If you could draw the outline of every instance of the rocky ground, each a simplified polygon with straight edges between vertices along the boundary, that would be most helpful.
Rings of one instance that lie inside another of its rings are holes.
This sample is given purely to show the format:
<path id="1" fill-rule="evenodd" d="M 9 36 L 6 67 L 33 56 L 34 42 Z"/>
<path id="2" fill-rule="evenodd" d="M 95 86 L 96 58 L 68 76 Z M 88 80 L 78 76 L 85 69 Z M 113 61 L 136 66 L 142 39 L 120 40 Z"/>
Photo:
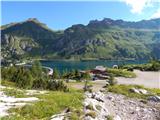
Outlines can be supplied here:
<path id="1" fill-rule="evenodd" d="M 129 98 L 123 95 L 113 93 L 104 91 L 95 91 L 91 93 L 89 92 L 85 92 L 85 98 L 83 104 L 84 104 L 84 108 L 83 110 L 84 114 L 80 117 L 82 120 L 160 120 L 160 96 L 151 96 L 146 100 L 139 99 L 133 98 Z M 27 104 L 32 104 L 37 101 L 39 100 L 39 99 L 35 97 L 31 97 L 32 95 L 43 94 L 47 92 L 47 91 L 27 90 L 26 89 L 25 94 L 29 97 L 19 98 L 13 97 L 5 95 L 5 94 L 2 90 L 0 93 L 0 117 L 4 116 L 9 115 L 8 111 L 10 108 L 19 107 L 23 106 Z M 50 117 L 51 120 L 69 120 L 69 115 L 70 117 L 71 111 L 66 110 L 62 111 L 62 113 L 57 114 Z M 132 91 L 133 92 L 140 94 L 147 94 L 147 91 L 143 89 L 137 89 L 133 88 Z M 0 86 L 1 90 L 5 88 L 4 86 Z"/>
<path id="2" fill-rule="evenodd" d="M 107 93 L 98 92 L 90 93 L 87 92 L 85 95 L 86 97 L 84 103 L 84 108 L 85 116 L 84 120 L 107 120 L 107 118 L 110 119 L 112 118 L 114 120 L 159 120 L 160 118 L 160 109 L 158 109 L 158 106 L 160 106 L 160 102 L 148 101 L 147 102 L 147 103 L 142 100 L 138 99 L 134 99 L 128 98 L 122 95 L 111 93 L 107 92 Z"/>
<path id="3" fill-rule="evenodd" d="M 39 99 L 35 97 L 31 97 L 29 96 L 22 98 L 17 98 L 12 96 L 8 96 L 4 93 L 3 89 L 7 88 L 8 89 L 13 89 L 13 88 L 2 86 L 0 86 L 0 91 L 1 89 L 0 94 L 0 118 L 5 116 L 9 115 L 8 111 L 10 108 L 21 107 L 26 105 L 27 104 L 32 104 L 34 102 L 38 101 Z M 28 90 L 24 91 L 27 92 L 24 94 L 28 95 L 32 95 L 43 94 L 47 92 L 45 91 L 29 90 Z"/>

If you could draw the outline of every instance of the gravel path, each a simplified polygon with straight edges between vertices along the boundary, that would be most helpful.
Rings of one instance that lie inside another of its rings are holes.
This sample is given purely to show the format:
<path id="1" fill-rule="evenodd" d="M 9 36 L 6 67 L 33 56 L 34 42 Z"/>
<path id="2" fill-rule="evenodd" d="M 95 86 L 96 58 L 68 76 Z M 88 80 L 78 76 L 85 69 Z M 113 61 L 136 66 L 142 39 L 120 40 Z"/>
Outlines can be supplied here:
<path id="1" fill-rule="evenodd" d="M 138 70 L 134 70 L 134 72 L 137 76 L 136 78 L 132 78 L 116 77 L 116 78 L 118 82 L 118 84 L 131 84 L 142 85 L 146 87 L 153 88 L 160 88 L 160 71 L 158 72 L 149 72 L 143 71 L 143 72 Z"/>

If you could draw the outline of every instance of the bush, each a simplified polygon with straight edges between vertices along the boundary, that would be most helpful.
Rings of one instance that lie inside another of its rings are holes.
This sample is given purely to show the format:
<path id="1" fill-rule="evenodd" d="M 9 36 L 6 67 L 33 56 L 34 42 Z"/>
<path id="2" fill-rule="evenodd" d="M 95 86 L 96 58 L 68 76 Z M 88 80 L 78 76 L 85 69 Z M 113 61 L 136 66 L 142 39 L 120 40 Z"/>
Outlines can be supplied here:
<path id="1" fill-rule="evenodd" d="M 75 70 L 75 76 L 74 76 L 77 81 L 80 81 L 81 75 L 79 71 L 77 70 Z"/>
<path id="2" fill-rule="evenodd" d="M 70 79 L 74 79 L 78 81 L 82 80 L 81 79 L 81 73 L 77 70 L 73 70 L 69 72 L 65 71 L 63 73 L 62 78 Z"/>
<path id="3" fill-rule="evenodd" d="M 88 74 L 90 73 L 84 73 L 81 75 L 81 79 L 86 79 L 87 80 L 91 79 L 90 75 Z"/>
<path id="4" fill-rule="evenodd" d="M 47 79 L 40 77 L 42 78 L 36 78 L 33 82 L 33 86 L 31 86 L 35 89 L 46 89 L 47 87 L 47 83 L 48 85 L 47 81 L 48 83 Z"/>
<path id="5" fill-rule="evenodd" d="M 32 76 L 37 77 L 41 77 L 42 75 L 42 71 L 43 73 L 42 68 L 42 66 L 40 62 L 39 61 L 35 61 L 32 65 L 31 70 Z"/>
<path id="6" fill-rule="evenodd" d="M 86 93 L 86 91 L 92 92 L 92 91 L 91 87 L 93 86 L 88 84 L 88 80 L 85 80 L 85 83 L 83 89 Z"/>
<path id="7" fill-rule="evenodd" d="M 70 90 L 67 89 L 67 86 L 62 82 L 64 81 L 58 80 L 49 80 L 48 82 L 47 89 L 52 90 L 57 90 L 66 92 Z"/>
<path id="8" fill-rule="evenodd" d="M 15 83 L 16 85 L 17 86 L 21 88 L 28 89 L 34 88 L 35 89 L 44 89 L 53 90 L 68 91 L 67 87 L 68 86 L 64 85 L 63 81 L 58 80 L 60 81 L 50 79 L 48 75 L 44 73 L 43 73 L 41 64 L 38 62 L 34 62 L 31 68 L 17 67 L 3 68 L 3 72 L 2 79 L 6 81 L 7 80 Z M 54 71 L 53 78 L 59 78 L 59 75 L 57 71 L 55 69 Z"/>
<path id="9" fill-rule="evenodd" d="M 2 79 L 7 80 L 13 81 L 14 82 L 13 78 L 12 80 L 13 76 L 17 73 L 17 68 L 13 66 L 14 67 L 4 68 L 2 66 L 1 71 L 1 75 Z"/>
<path id="10" fill-rule="evenodd" d="M 56 68 L 55 70 L 54 68 L 52 78 L 55 79 L 59 79 L 60 77 L 59 72 Z"/>
<path id="11" fill-rule="evenodd" d="M 13 75 L 12 80 L 15 81 L 16 85 L 17 86 L 21 88 L 24 88 L 27 89 L 25 88 L 30 89 L 31 88 L 33 83 L 33 79 L 29 71 L 24 69 L 25 68 L 19 68 L 17 71 L 17 73 Z"/>
<path id="12" fill-rule="evenodd" d="M 151 71 L 159 71 L 160 69 L 160 63 L 155 61 L 154 62 L 153 60 L 152 65 L 150 68 Z"/>
<path id="13" fill-rule="evenodd" d="M 108 80 L 109 84 L 110 85 L 112 86 L 115 85 L 117 82 L 113 76 L 112 73 L 109 78 L 109 82 Z"/>

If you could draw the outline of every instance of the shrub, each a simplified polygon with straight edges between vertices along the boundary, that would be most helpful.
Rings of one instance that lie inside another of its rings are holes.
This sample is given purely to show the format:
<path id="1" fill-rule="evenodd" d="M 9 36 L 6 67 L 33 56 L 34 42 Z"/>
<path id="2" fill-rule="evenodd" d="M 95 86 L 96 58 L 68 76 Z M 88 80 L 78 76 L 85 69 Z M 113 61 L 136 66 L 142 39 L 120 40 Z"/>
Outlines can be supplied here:
<path id="1" fill-rule="evenodd" d="M 92 91 L 91 87 L 93 86 L 88 84 L 88 80 L 85 80 L 85 83 L 83 89 L 86 93 L 86 91 L 92 92 Z"/>
<path id="2" fill-rule="evenodd" d="M 160 69 L 160 63 L 155 61 L 154 62 L 153 60 L 152 65 L 150 68 L 151 71 L 159 71 Z"/>
<path id="3" fill-rule="evenodd" d="M 2 79 L 7 80 L 11 80 L 9 81 L 15 82 L 13 78 L 12 80 L 13 76 L 17 73 L 17 68 L 13 66 L 14 67 L 5 68 L 1 68 L 1 75 Z"/>
<path id="4" fill-rule="evenodd" d="M 24 89 L 29 88 L 30 89 L 31 88 L 33 83 L 33 79 L 29 71 L 24 69 L 25 68 L 19 68 L 17 71 L 16 75 L 15 73 L 12 79 L 15 81 L 16 85 L 17 86 L 21 88 L 26 88 Z"/>
<path id="5" fill-rule="evenodd" d="M 31 68 L 17 67 L 12 67 L 4 69 L 3 70 L 3 79 L 6 80 L 6 79 L 10 81 L 15 83 L 16 85 L 17 86 L 21 88 L 28 89 L 32 88 L 37 89 L 44 89 L 53 90 L 68 91 L 68 89 L 66 85 L 64 85 L 63 81 L 59 80 L 55 80 L 51 79 L 51 81 L 48 75 L 43 73 L 41 64 L 38 62 L 34 62 Z M 59 78 L 59 74 L 57 70 L 55 69 L 54 71 L 53 78 Z"/>
<path id="6" fill-rule="evenodd" d="M 68 87 L 62 82 L 64 81 L 58 80 L 49 80 L 48 82 L 47 89 L 52 90 L 66 91 L 65 92 L 70 91 L 66 88 Z"/>
<path id="7" fill-rule="evenodd" d="M 55 68 L 53 71 L 53 73 L 52 78 L 55 79 L 59 79 L 60 78 L 59 71 Z"/>
<path id="8" fill-rule="evenodd" d="M 42 66 L 40 62 L 39 61 L 35 61 L 32 65 L 31 70 L 32 76 L 37 77 L 43 76 L 42 75 Z"/>
<path id="9" fill-rule="evenodd" d="M 113 84 L 114 86 L 117 82 L 111 73 L 110 75 L 108 83 L 109 81 L 109 85 L 113 86 Z"/>
<path id="10" fill-rule="evenodd" d="M 75 73 L 74 78 L 78 81 L 80 81 L 81 75 L 79 71 L 77 70 L 75 70 Z"/>
<path id="11" fill-rule="evenodd" d="M 36 78 L 33 82 L 33 86 L 31 86 L 35 89 L 46 89 L 47 87 L 47 83 L 48 85 L 47 81 L 48 83 L 47 79 L 40 77 L 41 78 Z"/>
<path id="12" fill-rule="evenodd" d="M 81 79 L 86 79 L 87 80 L 91 79 L 90 75 L 88 74 L 90 73 L 84 73 L 81 75 Z"/>

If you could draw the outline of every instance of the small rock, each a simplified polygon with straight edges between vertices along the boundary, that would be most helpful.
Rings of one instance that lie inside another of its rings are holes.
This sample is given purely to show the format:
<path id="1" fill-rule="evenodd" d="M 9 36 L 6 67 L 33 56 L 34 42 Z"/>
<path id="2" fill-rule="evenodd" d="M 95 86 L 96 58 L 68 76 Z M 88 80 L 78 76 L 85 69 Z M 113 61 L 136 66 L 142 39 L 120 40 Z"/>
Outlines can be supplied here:
<path id="1" fill-rule="evenodd" d="M 92 97 L 90 98 L 93 98 L 100 102 L 104 102 L 103 98 L 103 94 L 100 92 L 96 92 L 98 93 L 92 93 Z"/>
<path id="2" fill-rule="evenodd" d="M 136 107 L 136 111 L 140 111 L 140 108 L 138 107 Z"/>
<path id="3" fill-rule="evenodd" d="M 112 100 L 110 101 L 114 100 L 114 97 L 113 96 L 108 96 L 107 99 Z"/>
<path id="4" fill-rule="evenodd" d="M 133 101 L 129 101 L 130 104 L 135 105 L 137 104 Z"/>
<path id="5" fill-rule="evenodd" d="M 147 104 L 147 100 L 141 100 L 139 101 L 143 103 L 143 104 Z"/>
<path id="6" fill-rule="evenodd" d="M 140 93 L 145 95 L 148 94 L 148 91 L 144 89 L 139 89 L 139 91 Z"/>
<path id="7" fill-rule="evenodd" d="M 121 119 L 117 114 L 116 117 L 113 118 L 113 120 L 121 120 Z"/>
<path id="8" fill-rule="evenodd" d="M 150 96 L 148 99 L 148 100 L 156 102 L 160 102 L 160 96 Z"/>
<path id="9" fill-rule="evenodd" d="M 139 90 L 135 88 L 131 88 L 130 91 L 131 92 L 137 93 L 140 94 Z"/>
<path id="10" fill-rule="evenodd" d="M 51 118 L 51 120 L 64 120 L 64 116 L 66 115 L 63 114 L 55 114 L 57 115 L 53 115 Z"/>
<path id="11" fill-rule="evenodd" d="M 85 116 L 84 120 L 93 120 L 95 119 L 90 116 Z"/>
<path id="12" fill-rule="evenodd" d="M 64 113 L 67 113 L 71 111 L 70 108 L 66 108 L 64 111 Z"/>
<path id="13" fill-rule="evenodd" d="M 100 92 L 105 92 L 105 89 L 101 89 Z"/>
<path id="14" fill-rule="evenodd" d="M 145 108 L 140 110 L 142 111 L 141 112 L 147 113 L 149 111 Z"/>
<path id="15" fill-rule="evenodd" d="M 156 109 L 154 108 L 151 109 L 153 110 L 151 111 L 156 112 Z"/>

